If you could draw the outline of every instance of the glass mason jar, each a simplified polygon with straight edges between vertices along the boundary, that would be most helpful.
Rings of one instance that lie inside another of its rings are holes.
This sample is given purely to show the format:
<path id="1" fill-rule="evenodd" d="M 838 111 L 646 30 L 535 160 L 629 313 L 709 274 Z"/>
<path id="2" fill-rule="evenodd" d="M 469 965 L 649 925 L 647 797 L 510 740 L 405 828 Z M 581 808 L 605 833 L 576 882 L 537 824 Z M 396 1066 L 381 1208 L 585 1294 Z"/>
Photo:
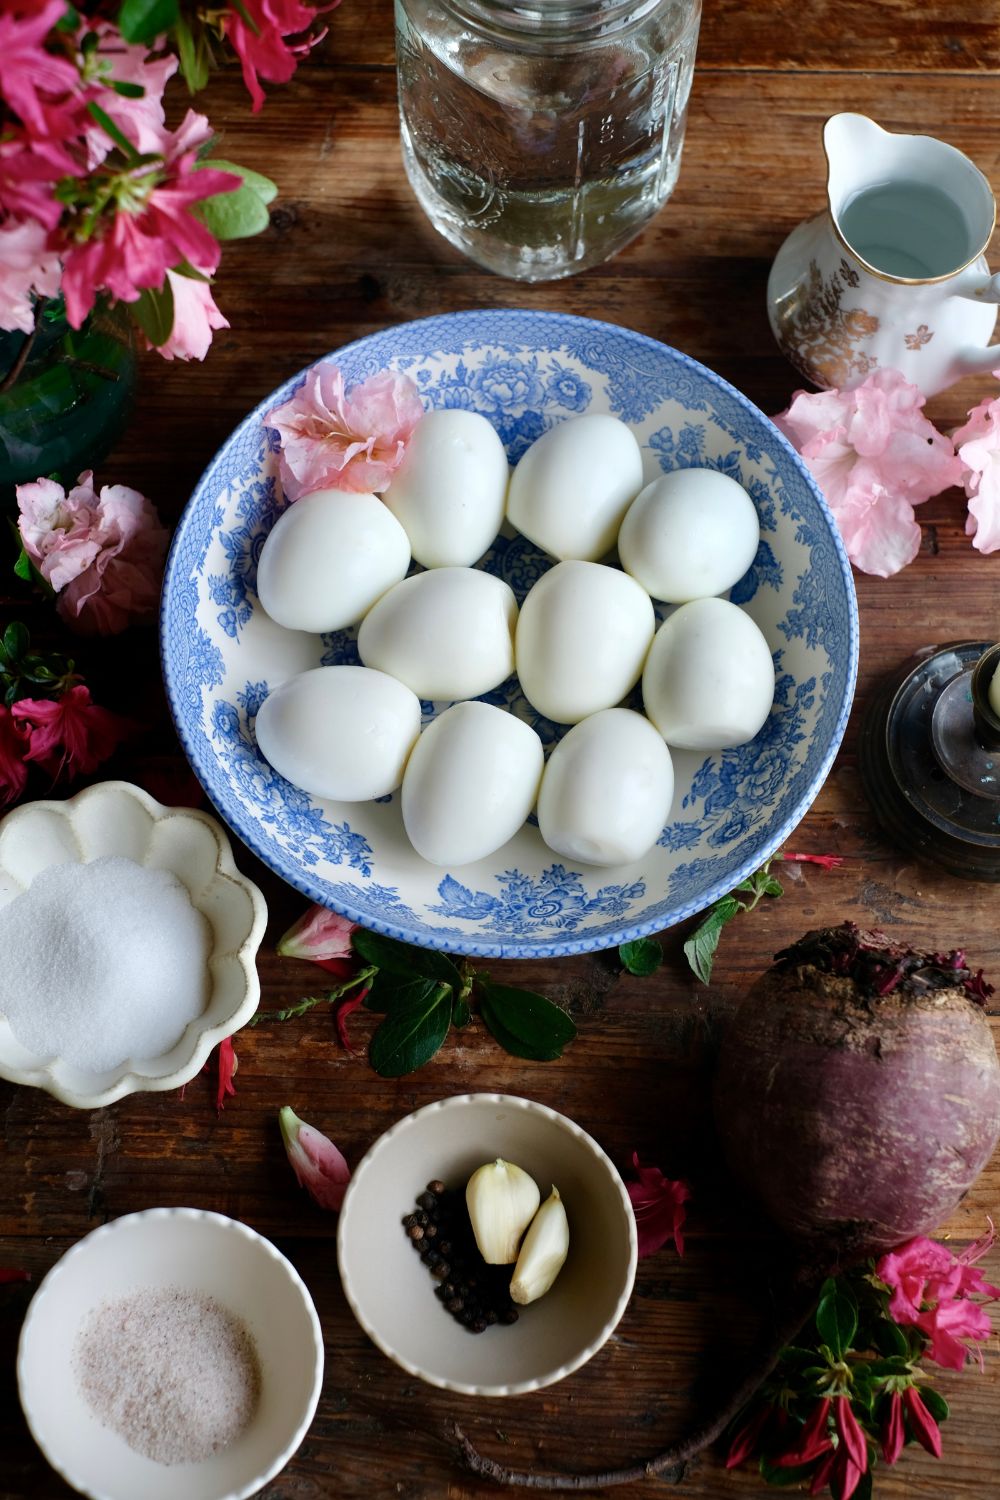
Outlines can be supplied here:
<path id="1" fill-rule="evenodd" d="M 396 0 L 397 61 L 404 163 L 417 197 L 435 228 L 473 260 L 505 276 L 532 282 L 560 278 L 605 260 L 632 239 L 669 196 L 677 181 L 700 16 L 700 0 L 401 0 Z"/>

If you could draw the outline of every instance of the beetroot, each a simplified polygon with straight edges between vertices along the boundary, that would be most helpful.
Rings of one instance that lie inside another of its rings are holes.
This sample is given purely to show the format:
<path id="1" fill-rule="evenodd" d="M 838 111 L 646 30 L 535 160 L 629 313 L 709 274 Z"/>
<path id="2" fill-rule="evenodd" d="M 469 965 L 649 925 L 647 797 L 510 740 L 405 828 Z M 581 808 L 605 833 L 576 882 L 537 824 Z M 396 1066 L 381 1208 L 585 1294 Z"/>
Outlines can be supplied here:
<path id="1" fill-rule="evenodd" d="M 752 1191 L 774 1223 L 826 1268 L 887 1250 L 940 1224 L 954 1209 L 987 1162 L 1000 1137 L 1000 1063 L 982 1006 L 991 988 L 966 968 L 962 953 L 924 955 L 889 942 L 883 934 L 845 926 L 812 933 L 778 955 L 775 964 L 750 991 L 725 1034 L 714 1096 L 719 1133 L 733 1174 Z"/>

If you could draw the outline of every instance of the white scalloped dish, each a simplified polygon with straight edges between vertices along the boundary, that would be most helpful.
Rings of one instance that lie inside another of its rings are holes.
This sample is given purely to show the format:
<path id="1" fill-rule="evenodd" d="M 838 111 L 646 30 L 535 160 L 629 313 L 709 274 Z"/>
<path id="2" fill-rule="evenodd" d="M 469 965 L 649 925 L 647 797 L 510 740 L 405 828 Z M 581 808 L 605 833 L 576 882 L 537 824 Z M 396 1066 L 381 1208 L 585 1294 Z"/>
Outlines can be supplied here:
<path id="1" fill-rule="evenodd" d="M 23 892 L 41 871 L 65 862 L 86 863 L 108 855 L 122 856 L 151 868 L 168 871 L 184 886 L 194 907 L 207 919 L 212 939 L 208 962 L 210 981 L 206 1006 L 169 1051 L 155 1057 L 128 1058 L 114 1068 L 100 1073 L 74 1066 L 59 1057 L 40 1057 L 19 1043 L 5 1017 L 0 1016 L 0 1078 L 44 1089 L 66 1104 L 79 1108 L 98 1108 L 133 1092 L 174 1089 L 193 1079 L 218 1043 L 246 1024 L 258 1007 L 260 988 L 254 960 L 266 926 L 266 906 L 261 892 L 236 869 L 227 835 L 212 817 L 197 810 L 166 808 L 141 789 L 124 782 L 104 782 L 91 787 L 64 801 L 37 801 L 15 809 L 0 822 L 0 909 Z"/>

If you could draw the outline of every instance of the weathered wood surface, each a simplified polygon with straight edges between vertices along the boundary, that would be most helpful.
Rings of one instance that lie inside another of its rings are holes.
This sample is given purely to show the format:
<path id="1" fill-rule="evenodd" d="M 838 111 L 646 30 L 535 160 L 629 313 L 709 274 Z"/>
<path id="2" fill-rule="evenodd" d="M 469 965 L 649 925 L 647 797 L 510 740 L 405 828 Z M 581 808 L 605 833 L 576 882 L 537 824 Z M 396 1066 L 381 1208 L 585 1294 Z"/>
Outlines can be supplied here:
<path id="1" fill-rule="evenodd" d="M 462 1478 L 443 1439 L 447 1420 L 456 1416 L 487 1451 L 512 1463 L 590 1469 L 653 1452 L 678 1433 L 710 1374 L 746 1345 L 762 1308 L 767 1239 L 718 1174 L 707 1129 L 709 1062 L 720 1025 L 772 952 L 807 927 L 848 917 L 934 947 L 964 943 L 974 963 L 1000 978 L 997 888 L 958 882 L 889 848 L 880 837 L 856 775 L 858 717 L 879 675 L 933 641 L 1000 635 L 998 560 L 974 553 L 962 533 L 963 507 L 955 494 L 923 506 L 924 552 L 893 582 L 858 577 L 863 639 L 858 705 L 835 769 L 792 844 L 848 857 L 840 872 L 788 867 L 785 896 L 727 932 L 710 991 L 694 982 L 681 957 L 682 930 L 665 934 L 667 964 L 653 980 L 629 979 L 605 955 L 493 968 L 569 1002 L 581 1035 L 562 1062 L 538 1066 L 509 1059 L 476 1027 L 414 1077 L 390 1083 L 338 1050 L 327 1015 L 241 1034 L 237 1096 L 217 1120 L 206 1077 L 178 1096 L 139 1095 L 91 1115 L 74 1113 L 39 1093 L 0 1085 L 0 1261 L 43 1273 L 74 1240 L 108 1218 L 155 1205 L 188 1204 L 234 1214 L 275 1239 L 297 1264 L 315 1295 L 327 1337 L 327 1377 L 317 1420 L 297 1458 L 265 1492 L 269 1500 L 405 1496 L 413 1500 L 471 1500 L 497 1491 Z M 488 305 L 552 308 L 612 319 L 667 341 L 708 362 L 769 411 L 784 405 L 797 382 L 769 336 L 762 298 L 770 260 L 788 229 L 823 203 L 820 125 L 831 111 L 855 107 L 892 128 L 923 130 L 955 142 L 1000 184 L 998 41 L 995 8 L 960 0 L 924 5 L 728 0 L 707 6 L 681 186 L 660 218 L 616 261 L 572 281 L 531 288 L 500 281 L 465 262 L 430 230 L 412 199 L 399 163 L 389 6 L 344 0 L 322 52 L 253 119 L 236 75 L 220 76 L 202 102 L 232 157 L 270 172 L 283 189 L 264 237 L 228 247 L 216 296 L 231 320 L 202 367 L 145 361 L 137 416 L 107 473 L 143 488 L 174 519 L 200 470 L 237 419 L 292 371 L 361 334 L 428 313 Z M 470 1088 L 519 1091 L 563 1110 L 592 1132 L 623 1167 L 633 1152 L 698 1181 L 684 1260 L 667 1250 L 641 1265 L 635 1296 L 615 1338 L 590 1366 L 551 1391 L 504 1403 L 451 1398 L 407 1378 L 367 1343 L 346 1307 L 336 1273 L 333 1220 L 312 1207 L 290 1178 L 276 1127 L 276 1108 L 290 1102 L 356 1160 L 382 1129 L 419 1104 Z M 985 1351 L 986 1373 L 942 1374 L 939 1387 L 954 1402 L 941 1463 L 911 1449 L 896 1470 L 878 1474 L 883 1500 L 982 1500 L 1000 1494 L 1000 1357 L 996 1338 Z M 168 769 L 181 763 L 164 722 L 152 634 L 82 654 L 105 697 L 155 727 L 108 771 L 134 775 L 158 753 Z M 33 1448 L 17 1407 L 12 1358 L 27 1291 L 0 1289 L 0 1498 L 50 1500 L 69 1493 Z M 259 963 L 266 1007 L 312 992 L 318 971 L 274 956 L 274 943 L 302 903 L 241 849 L 238 862 L 266 891 L 272 916 Z M 727 1474 L 714 1454 L 692 1467 L 679 1492 L 707 1500 L 764 1493 L 754 1474 Z M 1000 1162 L 995 1162 L 945 1230 L 968 1241 L 1000 1210 Z M 985 383 L 969 382 L 935 401 L 931 412 L 944 426 L 960 420 Z M 622 1493 L 633 1500 L 666 1487 L 651 1480 Z M 368 1023 L 355 1017 L 359 1049 Z M 1000 1280 L 1000 1254 L 985 1263 Z"/>

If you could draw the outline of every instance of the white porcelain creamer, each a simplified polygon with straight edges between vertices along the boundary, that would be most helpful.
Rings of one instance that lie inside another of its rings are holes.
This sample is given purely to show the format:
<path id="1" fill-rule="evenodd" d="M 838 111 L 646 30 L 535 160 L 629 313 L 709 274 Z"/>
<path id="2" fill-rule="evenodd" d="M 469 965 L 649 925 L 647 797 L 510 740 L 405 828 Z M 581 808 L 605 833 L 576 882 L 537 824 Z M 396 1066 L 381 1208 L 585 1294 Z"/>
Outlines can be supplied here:
<path id="1" fill-rule="evenodd" d="M 897 368 L 928 397 L 968 374 L 1000 368 L 1000 344 L 988 348 L 1000 300 L 1000 275 L 991 277 L 984 255 L 996 220 L 996 204 L 988 180 L 960 150 L 930 137 L 889 133 L 862 114 L 842 113 L 829 118 L 823 132 L 828 165 L 828 211 L 796 227 L 777 253 L 768 282 L 768 308 L 773 333 L 786 356 L 816 387 L 852 388 L 876 368 Z"/>

